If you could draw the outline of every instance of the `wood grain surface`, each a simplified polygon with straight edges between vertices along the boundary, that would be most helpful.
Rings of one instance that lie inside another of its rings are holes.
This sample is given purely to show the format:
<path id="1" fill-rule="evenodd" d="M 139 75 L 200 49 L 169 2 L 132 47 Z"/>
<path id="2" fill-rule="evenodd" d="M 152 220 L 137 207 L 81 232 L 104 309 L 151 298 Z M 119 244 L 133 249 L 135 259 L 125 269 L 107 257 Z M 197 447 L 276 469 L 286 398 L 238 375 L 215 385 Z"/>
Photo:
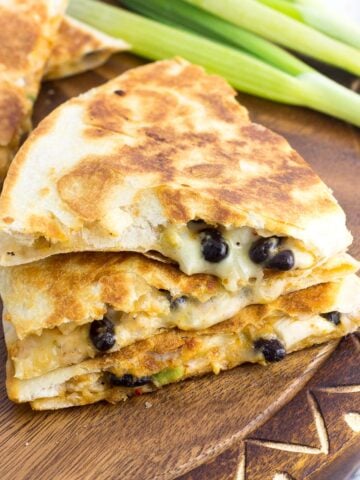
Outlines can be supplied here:
<path id="1" fill-rule="evenodd" d="M 100 404 L 54 412 L 32 412 L 27 405 L 12 405 L 6 398 L 4 382 L 5 348 L 1 339 L 0 444 L 0 479 L 5 480 L 145 480 L 168 480 L 177 478 L 183 480 L 304 480 L 344 480 L 360 459 L 360 435 L 358 431 L 360 408 L 360 342 L 356 336 L 350 336 L 338 344 L 334 343 L 291 355 L 282 362 L 267 367 L 246 365 L 217 376 L 210 376 L 167 387 L 154 394 L 141 396 L 119 405 Z M 331 187 L 348 215 L 348 222 L 355 238 L 351 252 L 360 258 L 360 157 L 360 138 L 358 129 L 309 110 L 289 107 L 239 94 L 239 100 L 249 109 L 252 118 L 285 136 Z M 61 102 L 143 62 L 132 55 L 115 55 L 106 65 L 95 71 L 65 80 L 44 84 L 33 118 L 36 123 Z M 330 71 L 342 83 L 348 84 L 353 80 L 339 72 Z"/>

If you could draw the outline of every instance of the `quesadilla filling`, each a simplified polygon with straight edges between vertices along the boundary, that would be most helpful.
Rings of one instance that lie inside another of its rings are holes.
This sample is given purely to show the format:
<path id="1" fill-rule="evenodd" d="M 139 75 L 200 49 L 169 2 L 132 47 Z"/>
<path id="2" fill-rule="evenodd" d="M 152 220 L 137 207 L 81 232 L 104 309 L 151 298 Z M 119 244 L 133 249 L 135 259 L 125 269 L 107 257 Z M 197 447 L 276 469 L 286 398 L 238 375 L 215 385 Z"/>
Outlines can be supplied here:
<path id="1" fill-rule="evenodd" d="M 175 301 L 175 308 L 179 313 L 162 317 L 152 317 L 145 314 L 131 315 L 109 310 L 104 318 L 78 327 L 66 333 L 62 333 L 61 328 L 45 329 L 41 336 L 31 335 L 22 340 L 9 345 L 9 355 L 13 362 L 15 377 L 25 379 L 40 376 L 58 368 L 80 363 L 87 359 L 118 351 L 125 347 L 163 332 L 167 329 L 182 325 L 182 309 L 186 312 L 186 300 L 180 297 Z M 259 338 L 266 339 L 279 338 L 286 349 L 301 348 L 311 344 L 313 338 L 317 338 L 316 343 L 329 335 L 341 336 L 353 330 L 352 319 L 356 317 L 355 312 L 347 315 L 335 311 L 316 315 L 310 314 L 290 315 L 280 309 L 267 312 L 267 306 L 251 305 L 245 308 L 234 317 L 237 324 L 237 333 L 241 334 L 244 349 L 247 353 L 244 358 L 248 357 Z M 213 325 L 212 329 L 222 328 L 227 321 Z M 201 315 L 201 308 L 194 308 L 193 314 Z M 210 313 L 212 302 L 203 308 Z M 226 305 L 226 301 L 218 303 L 217 308 Z M 199 330 L 192 335 L 200 334 L 206 330 Z M 222 319 L 219 312 L 217 319 Z M 234 320 L 226 320 L 230 323 Z"/>
<path id="2" fill-rule="evenodd" d="M 255 230 L 248 227 L 243 227 L 231 230 L 209 226 L 201 220 L 196 220 L 188 223 L 187 227 L 168 227 L 162 236 L 161 250 L 167 256 L 177 261 L 182 271 L 189 275 L 197 273 L 205 273 L 214 275 L 222 279 L 223 283 L 228 290 L 233 291 L 251 279 L 262 279 L 264 269 L 268 269 L 280 271 L 288 271 L 294 269 L 306 269 L 311 267 L 316 263 L 313 255 L 306 251 L 301 242 L 291 238 L 272 236 L 260 236 Z"/>
<path id="3" fill-rule="evenodd" d="M 162 291 L 159 303 L 159 315 L 152 315 L 146 312 L 138 313 L 125 313 L 108 308 L 105 318 L 79 326 L 68 324 L 64 324 L 52 329 L 44 329 L 40 335 L 29 335 L 22 340 L 18 340 L 8 347 L 14 363 L 17 378 L 27 378 L 39 375 L 57 368 L 77 363 L 106 351 L 116 351 L 139 340 L 147 338 L 166 329 L 177 327 L 185 330 L 206 328 L 214 324 L 228 319 L 251 301 L 244 291 L 234 296 L 224 294 L 213 298 L 204 303 L 186 296 L 171 298 L 169 291 Z"/>
<path id="4" fill-rule="evenodd" d="M 52 372 L 42 377 L 43 384 L 52 384 L 50 389 L 30 395 L 26 400 L 32 400 L 32 406 L 37 409 L 52 408 L 84 404 L 105 399 L 111 402 L 122 400 L 134 394 L 146 393 L 167 384 L 176 382 L 192 376 L 229 369 L 246 362 L 257 363 L 277 362 L 283 359 L 288 353 L 350 333 L 360 326 L 360 310 L 353 314 L 342 314 L 336 311 L 325 313 L 321 315 L 293 316 L 280 315 L 267 318 L 258 326 L 240 324 L 235 320 L 225 322 L 202 332 L 182 332 L 178 330 L 163 333 L 125 348 L 116 353 L 105 355 L 102 360 L 93 359 L 74 366 Z M 31 390 L 32 382 L 38 379 L 18 381 Z"/>

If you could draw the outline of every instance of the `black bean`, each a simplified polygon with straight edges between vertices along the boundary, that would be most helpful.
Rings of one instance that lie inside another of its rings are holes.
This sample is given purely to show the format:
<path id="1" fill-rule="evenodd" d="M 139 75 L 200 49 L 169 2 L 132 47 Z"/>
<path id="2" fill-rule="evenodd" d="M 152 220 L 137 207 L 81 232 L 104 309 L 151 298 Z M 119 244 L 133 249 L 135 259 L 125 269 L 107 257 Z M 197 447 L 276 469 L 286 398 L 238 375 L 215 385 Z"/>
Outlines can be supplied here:
<path id="1" fill-rule="evenodd" d="M 253 243 L 249 251 L 249 256 L 252 261 L 257 264 L 263 263 L 269 259 L 275 252 L 276 247 L 280 244 L 280 237 L 272 236 L 274 237 L 261 238 Z"/>
<path id="2" fill-rule="evenodd" d="M 293 252 L 290 250 L 282 250 L 273 257 L 271 258 L 267 264 L 268 268 L 277 270 L 286 271 L 290 270 L 294 267 L 295 263 L 295 258 Z"/>
<path id="3" fill-rule="evenodd" d="M 283 359 L 286 355 L 286 351 L 284 345 L 277 339 L 266 339 L 260 338 L 254 342 L 255 349 L 260 351 L 264 356 L 265 360 L 269 362 L 277 362 Z"/>
<path id="4" fill-rule="evenodd" d="M 228 256 L 229 252 L 229 247 L 225 240 L 221 234 L 217 229 L 211 228 L 203 230 L 200 234 L 201 238 L 201 242 L 202 254 L 205 260 L 212 263 L 217 263 L 223 260 Z"/>
<path id="5" fill-rule="evenodd" d="M 322 317 L 326 319 L 332 323 L 337 326 L 338 325 L 341 323 L 341 316 L 340 312 L 336 311 L 332 311 L 327 313 L 321 314 Z"/>
<path id="6" fill-rule="evenodd" d="M 140 377 L 136 377 L 130 374 L 126 374 L 120 377 L 118 377 L 114 374 L 109 372 L 108 377 L 109 381 L 112 386 L 136 387 L 141 386 L 147 384 L 151 382 L 151 377 L 147 376 Z"/>
<path id="7" fill-rule="evenodd" d="M 170 308 L 173 310 L 185 304 L 187 300 L 187 296 L 181 296 L 176 298 L 172 297 L 171 292 L 165 289 L 159 289 L 160 292 L 164 293 L 170 304 Z"/>
<path id="8" fill-rule="evenodd" d="M 106 351 L 112 348 L 116 342 L 114 325 L 106 316 L 101 320 L 97 320 L 93 321 L 90 327 L 90 338 L 93 344 L 97 350 L 102 351 Z"/>

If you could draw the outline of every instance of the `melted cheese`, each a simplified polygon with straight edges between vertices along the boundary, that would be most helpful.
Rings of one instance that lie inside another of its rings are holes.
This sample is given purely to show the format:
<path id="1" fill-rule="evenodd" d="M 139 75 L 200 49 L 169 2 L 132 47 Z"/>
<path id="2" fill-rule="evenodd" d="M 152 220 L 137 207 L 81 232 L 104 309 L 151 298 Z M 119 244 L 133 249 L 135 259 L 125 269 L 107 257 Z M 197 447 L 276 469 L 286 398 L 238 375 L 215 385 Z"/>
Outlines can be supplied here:
<path id="1" fill-rule="evenodd" d="M 148 338 L 166 329 L 177 327 L 184 330 L 195 329 L 203 329 L 230 318 L 251 301 L 250 296 L 244 291 L 236 295 L 225 294 L 215 297 L 204 303 L 189 300 L 185 304 L 172 311 L 167 315 L 153 316 L 142 314 L 126 314 L 109 309 L 107 315 L 114 323 L 115 329 L 116 345 L 109 351 L 115 351 L 142 339 Z M 16 378 L 30 378 L 64 366 L 78 363 L 88 358 L 94 357 L 98 352 L 92 344 L 89 337 L 90 323 L 64 331 L 57 328 L 44 330 L 41 336 L 31 335 L 16 343 L 15 347 L 9 348 L 10 354 L 14 362 L 15 374 Z"/>
<path id="2" fill-rule="evenodd" d="M 360 311 L 352 316 L 343 314 L 340 326 L 335 326 L 323 318 L 316 315 L 312 317 L 295 318 L 287 317 L 269 319 L 270 324 L 263 330 L 254 330 L 250 335 L 241 331 L 221 334 L 203 335 L 196 338 L 196 348 L 189 348 L 185 345 L 181 351 L 163 353 L 157 360 L 160 370 L 170 368 L 181 369 L 183 375 L 171 381 L 179 381 L 189 377 L 211 372 L 218 373 L 222 370 L 229 369 L 246 362 L 257 363 L 265 363 L 263 355 L 253 347 L 254 340 L 265 335 L 270 338 L 278 334 L 286 346 L 287 353 L 335 338 L 356 330 L 360 324 Z M 121 400 L 134 393 L 134 389 L 121 387 L 112 388 L 100 371 L 95 367 L 94 372 L 78 375 L 70 372 L 73 367 L 69 367 L 44 375 L 44 383 L 48 382 L 51 386 L 47 392 L 43 389 L 37 390 L 31 386 L 37 384 L 37 379 L 19 381 L 20 389 L 25 391 L 23 401 L 33 400 L 32 406 L 36 409 L 57 408 L 68 406 L 86 404 L 106 399 L 112 402 Z M 154 374 L 151 366 L 139 363 L 137 355 L 126 361 L 126 372 L 121 364 L 107 365 L 106 369 L 111 371 L 120 376 L 126 373 L 135 374 L 142 376 L 150 376 Z M 141 388 L 142 393 L 152 391 L 155 387 L 151 383 Z M 58 384 L 54 385 L 55 378 L 59 379 Z M 65 372 L 62 376 L 56 372 Z M 71 375 L 66 376 L 67 370 Z"/>
<path id="3" fill-rule="evenodd" d="M 39 376 L 52 370 L 66 366 L 80 363 L 99 354 L 93 345 L 89 337 L 90 324 L 86 324 L 77 328 L 67 335 L 63 335 L 58 329 L 45 330 L 40 337 L 33 335 L 16 344 L 15 348 L 9 348 L 9 352 L 14 364 L 16 378 L 24 379 Z M 197 304 L 184 308 L 185 316 L 181 315 L 181 307 L 176 314 L 162 317 L 150 317 L 144 314 L 136 315 L 122 314 L 118 312 L 109 312 L 115 327 L 115 333 L 116 341 L 115 345 L 109 352 L 116 351 L 137 341 L 147 338 L 164 330 L 186 323 L 192 317 L 185 314 L 192 312 L 193 318 L 202 319 L 202 312 L 206 311 L 209 315 L 208 320 L 219 320 L 222 314 L 226 319 L 232 317 L 231 310 L 239 311 L 238 304 L 246 300 L 234 296 L 232 302 L 225 296 L 216 301 L 212 300 L 204 304 Z M 253 343 L 258 338 L 277 337 L 281 339 L 288 350 L 313 338 L 324 338 L 330 334 L 337 333 L 339 337 L 352 330 L 354 324 L 359 323 L 359 318 L 342 315 L 342 323 L 337 327 L 319 315 L 295 317 L 285 316 L 280 318 L 276 316 L 268 317 L 259 325 L 245 326 L 243 331 L 239 332 L 243 339 L 247 338 L 247 343 L 243 341 L 244 361 L 250 361 Z M 225 343 L 225 350 L 229 346 Z M 203 325 L 207 324 L 205 319 Z"/>
<path id="4" fill-rule="evenodd" d="M 214 275 L 220 278 L 226 288 L 230 291 L 235 291 L 242 285 L 246 284 L 251 279 L 261 279 L 263 275 L 263 266 L 252 262 L 249 256 L 249 251 L 252 244 L 259 238 L 254 229 L 247 227 L 243 227 L 231 230 L 224 230 L 222 234 L 229 247 L 229 252 L 227 257 L 218 263 L 212 263 L 205 260 L 202 254 L 201 247 L 201 239 L 199 233 L 196 228 L 182 227 L 169 227 L 163 234 L 161 245 L 161 249 L 163 254 L 175 260 L 179 265 L 181 270 L 188 275 L 192 275 L 198 273 L 205 273 Z M 311 267 L 314 263 L 314 259 L 312 255 L 304 249 L 300 243 L 293 239 L 287 238 L 281 243 L 281 250 L 290 249 L 293 251 L 295 258 L 295 268 L 303 269 Z M 268 236 L 272 236 L 269 232 Z"/>
<path id="5" fill-rule="evenodd" d="M 318 315 L 315 316 L 305 317 L 295 320 L 287 318 L 283 318 L 275 323 L 274 328 L 275 333 L 284 343 L 287 349 L 292 349 L 296 344 L 300 344 L 305 340 L 312 337 L 323 337 L 337 330 L 337 327 L 329 321 Z"/>

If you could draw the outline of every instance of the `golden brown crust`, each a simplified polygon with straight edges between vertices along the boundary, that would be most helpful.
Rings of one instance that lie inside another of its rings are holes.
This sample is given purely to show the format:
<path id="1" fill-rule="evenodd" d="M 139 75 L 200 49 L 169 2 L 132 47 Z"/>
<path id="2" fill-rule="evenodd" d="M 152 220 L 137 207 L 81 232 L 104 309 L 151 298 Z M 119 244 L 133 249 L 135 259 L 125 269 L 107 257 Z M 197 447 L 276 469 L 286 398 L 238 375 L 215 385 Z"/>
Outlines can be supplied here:
<path id="1" fill-rule="evenodd" d="M 0 146 L 6 146 L 11 143 L 12 139 L 17 132 L 23 120 L 26 108 L 28 108 L 28 103 L 24 97 L 22 96 L 23 92 L 12 85 L 12 86 L 6 82 L 2 82 L 0 85 Z"/>
<path id="2" fill-rule="evenodd" d="M 112 53 L 128 49 L 128 45 L 122 41 L 108 36 L 91 28 L 87 25 L 80 22 L 69 17 L 65 17 L 62 22 L 59 29 L 56 42 L 50 56 L 45 77 L 47 79 L 56 79 L 65 77 L 79 73 L 97 67 L 106 61 Z"/>
<path id="3" fill-rule="evenodd" d="M 33 18 L 26 15 L 20 15 L 14 10 L 9 10 L 0 6 L 0 63 L 3 68 L 22 71 L 27 70 L 29 63 L 29 56 L 34 48 L 41 31 L 38 24 L 33 22 Z M 44 16 L 44 6 L 39 1 L 39 7 L 42 11 L 42 16 Z"/>
<path id="4" fill-rule="evenodd" d="M 297 291 L 283 297 L 281 297 L 274 303 L 274 309 L 287 312 L 291 315 L 294 314 L 303 314 L 308 315 L 316 313 L 324 313 L 328 312 L 341 287 L 341 281 L 337 282 L 334 282 L 317 285 L 302 291 Z"/>
<path id="5" fill-rule="evenodd" d="M 54 47 L 51 54 L 50 62 L 59 57 L 71 57 L 73 58 L 81 53 L 86 45 L 91 49 L 94 50 L 101 47 L 101 42 L 86 30 L 79 30 L 75 24 L 71 22 L 70 18 L 65 18 L 62 22 L 59 29 L 57 42 Z"/>
<path id="6" fill-rule="evenodd" d="M 160 195 L 168 217 L 176 222 L 183 223 L 194 218 L 194 200 L 185 184 L 193 187 L 196 181 L 196 195 L 201 195 L 207 209 L 211 209 L 211 216 L 202 211 L 202 218 L 216 222 L 237 223 L 239 212 L 259 211 L 259 196 L 266 197 L 271 218 L 280 217 L 288 223 L 297 224 L 304 216 L 313 215 L 315 198 L 319 211 L 330 212 L 339 208 L 328 196 L 328 191 L 319 178 L 296 152 L 292 151 L 284 139 L 263 127 L 250 123 L 242 107 L 233 99 L 234 93 L 225 82 L 216 77 L 209 77 L 198 67 L 186 64 L 178 76 L 171 76 L 171 63 L 161 62 L 129 72 L 113 83 L 126 93 L 122 96 L 110 95 L 109 89 L 103 92 L 99 91 L 87 104 L 84 122 L 107 131 L 125 133 L 130 122 L 140 122 L 140 128 L 135 129 L 137 141 L 134 146 L 120 145 L 118 152 L 106 157 L 89 157 L 82 160 L 75 168 L 59 179 L 58 186 L 59 195 L 69 208 L 85 220 L 92 222 L 99 219 L 103 213 L 108 190 L 123 183 L 126 175 L 152 173 L 157 185 L 162 186 Z M 207 131 L 201 132 L 192 111 L 195 105 L 200 105 L 205 129 L 209 120 L 220 121 L 224 132 Z M 227 134 L 226 123 L 235 129 L 229 140 L 224 139 L 220 133 Z M 313 197 L 306 202 L 301 193 L 303 189 L 313 190 Z M 228 206 L 236 205 L 236 212 L 229 210 Z M 136 105 L 141 105 L 141 109 L 132 107 L 132 102 Z M 73 195 L 75 184 L 79 195 Z M 222 209 L 217 215 L 217 208 L 220 203 Z M 190 105 L 183 103 L 182 94 Z M 104 185 L 100 199 L 100 185 Z M 145 124 L 152 127 L 144 129 Z"/>
<path id="7" fill-rule="evenodd" d="M 234 332 L 249 325 L 259 328 L 263 325 L 273 316 L 288 316 L 315 315 L 331 311 L 336 303 L 337 297 L 342 287 L 342 280 L 336 282 L 331 282 L 323 283 L 281 296 L 276 300 L 268 304 L 258 305 L 251 305 L 241 310 L 233 317 L 204 331 L 208 333 L 229 333 Z"/>
<path id="8" fill-rule="evenodd" d="M 175 294 L 190 295 L 194 298 L 204 301 L 223 290 L 218 279 L 209 275 L 199 275 L 188 276 L 179 271 L 174 265 L 158 262 L 136 254 L 102 253 L 78 253 L 80 254 L 54 256 L 42 261 L 1 270 L 0 281 L 2 298 L 6 306 L 4 318 L 15 326 L 17 333 L 20 337 L 44 328 L 51 328 L 67 321 L 82 324 L 104 316 L 108 305 L 119 311 L 128 312 L 145 311 L 150 314 L 157 308 L 157 299 L 162 296 L 157 290 L 170 290 Z"/>
<path id="9" fill-rule="evenodd" d="M 29 131 L 31 127 L 30 119 L 33 103 L 36 97 L 43 72 L 51 51 L 54 34 L 57 29 L 66 6 L 64 0 L 55 6 L 53 0 L 46 2 L 42 0 L 15 0 L 5 6 L 0 6 L 0 145 L 2 149 L 0 157 L 0 185 L 4 179 L 9 165 L 19 146 L 21 137 Z"/>

